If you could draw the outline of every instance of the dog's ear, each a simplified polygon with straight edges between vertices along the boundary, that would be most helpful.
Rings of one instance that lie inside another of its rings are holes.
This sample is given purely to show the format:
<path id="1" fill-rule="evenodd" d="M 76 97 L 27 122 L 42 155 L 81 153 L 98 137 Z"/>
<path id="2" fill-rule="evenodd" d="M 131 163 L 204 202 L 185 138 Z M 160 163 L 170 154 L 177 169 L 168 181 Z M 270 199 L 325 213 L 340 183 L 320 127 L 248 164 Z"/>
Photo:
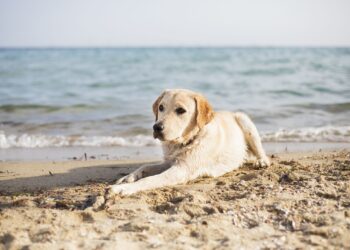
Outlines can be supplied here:
<path id="1" fill-rule="evenodd" d="M 197 125 L 200 129 L 202 128 L 212 120 L 214 116 L 214 113 L 212 108 L 208 101 L 202 96 L 200 95 L 195 95 L 194 97 L 196 104 L 196 119 Z"/>
<path id="2" fill-rule="evenodd" d="M 155 121 L 159 120 L 158 119 L 158 107 L 160 102 L 164 96 L 166 92 L 165 90 L 156 100 L 153 104 L 152 106 L 153 112 L 155 116 Z"/>

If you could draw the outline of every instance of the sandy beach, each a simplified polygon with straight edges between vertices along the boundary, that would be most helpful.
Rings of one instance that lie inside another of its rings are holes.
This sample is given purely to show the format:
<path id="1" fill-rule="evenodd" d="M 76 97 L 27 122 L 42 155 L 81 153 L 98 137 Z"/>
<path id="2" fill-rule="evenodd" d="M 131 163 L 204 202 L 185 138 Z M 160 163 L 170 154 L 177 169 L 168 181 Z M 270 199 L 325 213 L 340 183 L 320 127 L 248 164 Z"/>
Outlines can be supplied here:
<path id="1" fill-rule="evenodd" d="M 80 159 L 58 162 L 53 161 L 43 162 L 0 162 L 0 249 L 126 249 L 154 248 L 159 249 L 251 249 L 272 248 L 293 249 L 298 248 L 335 249 L 350 248 L 350 150 L 339 150 L 302 153 L 283 153 L 270 155 L 273 163 L 269 168 L 256 168 L 252 164 L 248 164 L 219 178 L 201 178 L 186 184 L 138 193 L 129 197 L 118 197 L 103 201 L 105 189 L 110 183 L 133 170 L 145 162 L 133 160 L 108 160 Z"/>
<path id="2" fill-rule="evenodd" d="M 0 250 L 81 250 L 119 249 L 210 250 L 323 249 L 350 250 L 350 1 L 219 1 L 112 1 L 40 1 L 1 0 L 0 5 Z M 130 182 L 137 179 L 139 183 L 121 186 L 115 183 Z M 163 171 L 161 176 L 139 179 Z M 149 164 L 132 175 L 128 175 L 145 164 Z"/>

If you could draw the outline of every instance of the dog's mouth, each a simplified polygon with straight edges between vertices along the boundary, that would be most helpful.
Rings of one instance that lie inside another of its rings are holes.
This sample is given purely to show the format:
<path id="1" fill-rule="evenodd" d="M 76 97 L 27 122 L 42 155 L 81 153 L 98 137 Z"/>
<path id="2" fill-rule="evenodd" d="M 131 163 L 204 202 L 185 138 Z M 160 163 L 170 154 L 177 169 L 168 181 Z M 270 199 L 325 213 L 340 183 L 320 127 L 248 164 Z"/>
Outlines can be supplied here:
<path id="1" fill-rule="evenodd" d="M 153 137 L 156 139 L 160 139 L 158 140 L 164 141 L 164 136 L 162 132 L 153 132 Z"/>
<path id="2" fill-rule="evenodd" d="M 178 139 L 179 141 L 181 137 L 177 137 L 174 139 L 169 140 L 165 138 L 164 134 L 161 132 L 153 132 L 153 135 L 154 139 L 158 139 L 163 142 L 172 142 L 177 143 L 178 141 Z"/>

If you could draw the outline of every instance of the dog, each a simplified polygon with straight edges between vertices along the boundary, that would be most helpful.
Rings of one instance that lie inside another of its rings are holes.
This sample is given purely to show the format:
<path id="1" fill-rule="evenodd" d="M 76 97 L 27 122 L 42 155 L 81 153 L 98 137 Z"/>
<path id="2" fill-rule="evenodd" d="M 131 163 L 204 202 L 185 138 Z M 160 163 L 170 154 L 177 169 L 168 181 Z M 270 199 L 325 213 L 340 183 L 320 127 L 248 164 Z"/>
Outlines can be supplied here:
<path id="1" fill-rule="evenodd" d="M 109 194 L 129 195 L 140 191 L 184 183 L 202 176 L 218 177 L 240 167 L 246 160 L 249 155 L 254 155 L 256 159 L 256 164 L 260 166 L 267 166 L 271 164 L 262 146 L 261 139 L 255 126 L 252 121 L 246 114 L 239 112 L 235 113 L 223 111 L 215 112 L 205 97 L 192 91 L 183 89 L 170 89 L 163 92 L 156 100 L 153 105 L 153 112 L 155 116 L 155 123 L 153 127 L 153 136 L 161 141 L 165 161 L 159 164 L 145 165 L 117 181 L 115 185 L 110 186 Z"/>

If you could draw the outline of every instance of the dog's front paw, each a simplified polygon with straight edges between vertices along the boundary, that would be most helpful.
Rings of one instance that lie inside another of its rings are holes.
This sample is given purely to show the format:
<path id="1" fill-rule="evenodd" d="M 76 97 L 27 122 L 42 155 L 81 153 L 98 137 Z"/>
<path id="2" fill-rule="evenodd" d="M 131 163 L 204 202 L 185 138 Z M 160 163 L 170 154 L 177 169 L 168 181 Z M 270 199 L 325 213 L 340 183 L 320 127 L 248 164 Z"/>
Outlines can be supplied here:
<path id="1" fill-rule="evenodd" d="M 142 178 L 142 171 L 137 171 L 130 173 L 130 174 L 123 177 L 118 180 L 117 180 L 116 184 L 127 183 L 131 183 L 136 181 Z"/>
<path id="2" fill-rule="evenodd" d="M 260 167 L 266 167 L 270 166 L 270 161 L 268 157 L 264 157 L 259 159 L 255 162 L 255 166 Z"/>
<path id="3" fill-rule="evenodd" d="M 136 187 L 134 185 L 130 184 L 121 184 L 119 185 L 114 185 L 110 186 L 109 191 L 108 190 L 109 195 L 120 195 L 124 196 L 125 195 L 129 195 L 137 192 L 138 191 Z"/>

